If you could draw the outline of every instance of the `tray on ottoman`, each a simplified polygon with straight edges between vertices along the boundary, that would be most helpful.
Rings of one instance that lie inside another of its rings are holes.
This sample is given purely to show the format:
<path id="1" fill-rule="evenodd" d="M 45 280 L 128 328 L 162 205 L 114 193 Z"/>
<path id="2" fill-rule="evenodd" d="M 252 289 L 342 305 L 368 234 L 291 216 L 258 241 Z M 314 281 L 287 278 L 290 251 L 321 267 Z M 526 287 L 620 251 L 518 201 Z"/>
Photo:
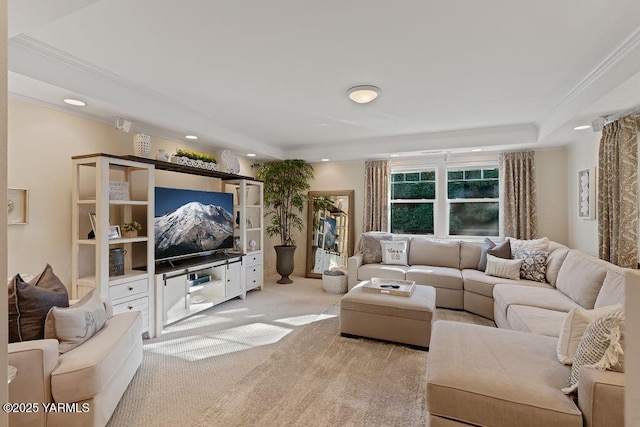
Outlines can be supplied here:
<path id="1" fill-rule="evenodd" d="M 386 294 L 409 297 L 413 294 L 415 287 L 415 281 L 388 279 L 373 278 L 361 286 L 364 291 L 373 293 Z"/>

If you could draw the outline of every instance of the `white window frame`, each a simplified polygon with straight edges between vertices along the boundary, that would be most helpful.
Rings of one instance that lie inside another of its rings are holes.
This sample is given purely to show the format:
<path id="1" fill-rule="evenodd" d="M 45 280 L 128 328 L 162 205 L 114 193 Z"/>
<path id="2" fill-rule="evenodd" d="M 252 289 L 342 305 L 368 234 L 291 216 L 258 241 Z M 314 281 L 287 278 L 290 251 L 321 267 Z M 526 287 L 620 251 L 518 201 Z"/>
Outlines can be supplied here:
<path id="1" fill-rule="evenodd" d="M 438 170 L 436 166 L 423 166 L 420 168 L 410 167 L 404 168 L 400 167 L 392 169 L 389 181 L 389 188 L 388 192 L 389 196 L 388 207 L 388 225 L 387 229 L 391 231 L 391 208 L 392 204 L 410 203 L 414 204 L 423 203 L 430 203 L 434 205 L 433 209 L 434 215 L 434 236 L 436 232 L 436 214 L 438 207 Z M 392 188 L 393 182 L 391 178 L 391 174 L 396 173 L 404 173 L 406 172 L 416 172 L 420 173 L 425 172 L 435 172 L 436 176 L 435 185 L 436 183 L 436 193 L 434 199 L 400 199 L 392 200 Z M 430 236 L 432 234 L 426 234 Z"/>
<path id="2" fill-rule="evenodd" d="M 467 155 L 469 154 L 456 155 L 445 154 L 410 160 L 395 160 L 390 162 L 390 168 L 388 211 L 388 230 L 391 230 L 391 174 L 406 172 L 436 171 L 436 197 L 434 201 L 434 234 L 430 236 L 441 239 L 462 239 L 472 241 L 482 241 L 485 236 L 449 235 L 450 202 L 447 192 L 447 171 L 455 169 L 483 169 L 498 168 L 498 153 L 493 154 Z M 453 199 L 454 203 L 463 202 L 498 202 L 501 210 L 502 202 L 500 197 L 496 199 Z M 415 203 L 420 200 L 409 199 L 403 201 Z M 424 202 L 431 202 L 428 198 Z M 396 199 L 396 203 L 401 201 Z"/>

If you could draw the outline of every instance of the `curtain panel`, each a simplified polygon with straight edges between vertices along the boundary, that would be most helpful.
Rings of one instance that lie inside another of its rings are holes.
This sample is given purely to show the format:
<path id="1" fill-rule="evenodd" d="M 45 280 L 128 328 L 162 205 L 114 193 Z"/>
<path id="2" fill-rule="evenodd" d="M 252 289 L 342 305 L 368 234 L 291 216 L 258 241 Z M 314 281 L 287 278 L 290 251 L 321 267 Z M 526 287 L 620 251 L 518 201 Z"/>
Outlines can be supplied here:
<path id="1" fill-rule="evenodd" d="M 389 173 L 389 165 L 388 161 L 367 161 L 365 164 L 365 181 L 364 185 L 365 189 L 364 212 L 363 217 L 363 231 L 387 231 L 388 225 L 388 209 Z"/>
<path id="2" fill-rule="evenodd" d="M 521 239 L 535 239 L 537 235 L 537 213 L 535 171 L 535 160 L 533 151 L 517 152 L 501 153 L 499 157 L 500 179 L 500 190 L 501 206 L 500 219 L 501 235 Z"/>
<path id="3" fill-rule="evenodd" d="M 626 116 L 604 127 L 599 145 L 598 176 L 598 207 L 597 211 L 599 244 L 599 257 L 621 267 L 632 268 L 637 268 L 638 258 L 638 171 L 637 139 L 638 133 L 638 124 L 636 118 L 631 116 Z"/>

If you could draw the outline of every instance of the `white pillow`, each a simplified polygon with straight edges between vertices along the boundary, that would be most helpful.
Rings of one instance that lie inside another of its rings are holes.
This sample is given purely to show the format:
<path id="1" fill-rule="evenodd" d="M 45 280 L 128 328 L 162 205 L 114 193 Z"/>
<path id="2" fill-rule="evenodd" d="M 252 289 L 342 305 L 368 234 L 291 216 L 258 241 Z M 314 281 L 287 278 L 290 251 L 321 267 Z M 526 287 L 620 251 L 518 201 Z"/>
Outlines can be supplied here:
<path id="1" fill-rule="evenodd" d="M 512 250 L 512 254 L 514 248 L 519 248 L 534 251 L 549 251 L 549 238 L 545 237 L 539 239 L 527 240 L 522 240 L 509 237 L 507 238 L 510 242 Z"/>
<path id="2" fill-rule="evenodd" d="M 509 279 L 518 280 L 520 279 L 520 269 L 523 261 L 520 259 L 515 260 L 513 259 L 507 259 L 499 258 L 489 254 L 487 254 L 487 262 L 485 274 L 492 276 Z"/>
<path id="3" fill-rule="evenodd" d="M 580 371 L 583 367 L 604 370 L 620 368 L 621 357 L 624 353 L 622 346 L 625 314 L 624 316 L 624 310 L 621 308 L 605 314 L 597 318 L 590 323 L 581 339 L 580 343 L 575 354 L 570 377 L 568 382 L 568 386 L 562 389 L 562 393 L 569 394 L 575 391 L 578 387 Z"/>
<path id="4" fill-rule="evenodd" d="M 582 337 L 589 324 L 597 318 L 614 310 L 623 308 L 619 303 L 615 305 L 607 306 L 591 310 L 588 310 L 581 307 L 576 307 L 571 310 L 565 318 L 563 325 L 561 329 L 557 346 L 557 355 L 559 362 L 567 365 L 571 365 L 576 351 L 580 343 Z"/>
<path id="5" fill-rule="evenodd" d="M 407 259 L 408 257 L 407 245 L 408 241 L 398 241 L 382 240 L 380 241 L 382 253 L 382 264 L 404 265 L 408 265 Z"/>
<path id="6" fill-rule="evenodd" d="M 93 289 L 75 304 L 67 308 L 59 307 L 52 307 L 48 312 L 45 323 L 45 338 L 52 338 L 59 340 L 59 352 L 63 353 L 67 352 L 80 345 L 89 339 L 103 327 L 107 319 L 106 311 L 99 292 Z"/>

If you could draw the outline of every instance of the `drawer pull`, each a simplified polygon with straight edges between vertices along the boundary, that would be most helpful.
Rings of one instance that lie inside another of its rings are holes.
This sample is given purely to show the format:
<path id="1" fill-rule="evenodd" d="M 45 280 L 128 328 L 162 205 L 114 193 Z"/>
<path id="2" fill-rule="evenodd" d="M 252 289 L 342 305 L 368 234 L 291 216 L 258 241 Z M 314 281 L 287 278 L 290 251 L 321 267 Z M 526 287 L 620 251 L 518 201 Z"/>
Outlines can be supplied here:
<path id="1" fill-rule="evenodd" d="M 131 286 L 129 286 L 128 289 L 130 291 L 132 291 L 134 288 Z"/>

